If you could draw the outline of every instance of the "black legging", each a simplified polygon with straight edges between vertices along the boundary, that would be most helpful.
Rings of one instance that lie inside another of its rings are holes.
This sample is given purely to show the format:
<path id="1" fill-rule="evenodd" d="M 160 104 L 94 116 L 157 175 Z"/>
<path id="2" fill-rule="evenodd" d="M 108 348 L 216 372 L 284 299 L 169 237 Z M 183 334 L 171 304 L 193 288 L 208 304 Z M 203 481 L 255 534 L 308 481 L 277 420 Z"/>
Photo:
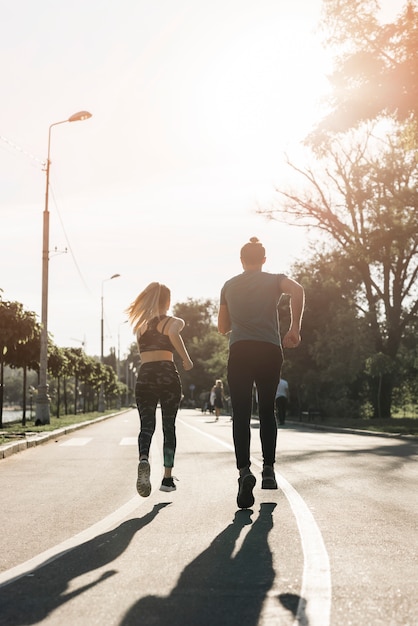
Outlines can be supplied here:
<path id="1" fill-rule="evenodd" d="M 179 375 L 174 363 L 169 361 L 159 361 L 141 364 L 135 389 L 136 401 L 139 413 L 141 426 L 138 438 L 139 456 L 148 456 L 152 439 L 156 426 L 156 409 L 159 401 L 161 405 L 163 436 L 163 449 L 164 467 L 173 468 L 176 445 L 175 421 L 181 398 L 181 385 Z"/>
<path id="2" fill-rule="evenodd" d="M 264 464 L 274 466 L 277 436 L 277 427 L 275 417 L 275 396 L 280 377 L 283 355 L 280 347 L 271 343 L 255 341 L 238 341 L 230 347 L 228 366 L 228 381 L 231 398 L 233 417 L 233 436 L 235 449 L 237 468 L 241 469 L 250 465 L 250 425 L 252 409 L 252 400 L 253 382 L 257 385 L 260 434 Z"/>

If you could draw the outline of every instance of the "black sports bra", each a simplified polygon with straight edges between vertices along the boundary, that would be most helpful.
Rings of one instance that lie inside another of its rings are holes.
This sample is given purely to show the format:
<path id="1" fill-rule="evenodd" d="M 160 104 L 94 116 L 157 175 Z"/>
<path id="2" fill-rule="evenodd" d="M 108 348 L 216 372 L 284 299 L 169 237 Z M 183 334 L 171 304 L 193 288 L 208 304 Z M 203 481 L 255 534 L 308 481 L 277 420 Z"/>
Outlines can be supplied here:
<path id="1" fill-rule="evenodd" d="M 175 349 L 168 335 L 163 334 L 166 327 L 171 318 L 167 317 L 160 331 L 156 330 L 161 318 L 158 317 L 155 317 L 148 323 L 146 331 L 138 337 L 138 347 L 140 353 L 144 352 L 162 350 L 169 351 L 173 353 Z"/>

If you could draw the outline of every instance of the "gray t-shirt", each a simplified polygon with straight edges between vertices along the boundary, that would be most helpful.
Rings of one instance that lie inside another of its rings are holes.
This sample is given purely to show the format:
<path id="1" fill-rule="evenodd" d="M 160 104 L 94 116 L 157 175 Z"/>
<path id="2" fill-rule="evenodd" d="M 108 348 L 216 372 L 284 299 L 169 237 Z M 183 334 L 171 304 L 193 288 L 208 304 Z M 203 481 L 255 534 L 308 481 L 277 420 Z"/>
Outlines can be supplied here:
<path id="1" fill-rule="evenodd" d="M 280 285 L 282 280 L 287 277 L 283 274 L 273 274 L 257 270 L 248 270 L 228 280 L 222 287 L 220 301 L 220 305 L 227 305 L 231 322 L 230 346 L 237 341 L 250 340 L 268 342 L 280 346 L 281 342 L 279 328 L 278 311 L 277 309 L 282 292 Z"/>

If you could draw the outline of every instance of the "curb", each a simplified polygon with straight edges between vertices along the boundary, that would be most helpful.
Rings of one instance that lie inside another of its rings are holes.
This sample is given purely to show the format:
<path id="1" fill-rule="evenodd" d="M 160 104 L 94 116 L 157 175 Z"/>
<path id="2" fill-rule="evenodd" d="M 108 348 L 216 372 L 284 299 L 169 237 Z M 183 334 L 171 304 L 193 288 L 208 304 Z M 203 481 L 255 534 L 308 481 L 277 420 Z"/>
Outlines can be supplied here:
<path id="1" fill-rule="evenodd" d="M 303 422 L 296 420 L 286 419 L 285 425 L 296 426 L 312 430 L 320 430 L 330 432 L 353 434 L 364 436 L 371 436 L 389 438 L 412 440 L 418 440 L 418 435 L 399 433 L 393 433 L 378 431 L 371 431 L 362 429 L 348 428 L 334 426 L 322 424 L 318 424 L 311 422 Z M 252 419 L 258 420 L 258 416 L 253 414 Z M 284 425 L 281 425 L 278 430 L 282 429 Z"/>
<path id="2" fill-rule="evenodd" d="M 390 438 L 412 440 L 418 440 L 418 435 L 396 433 L 392 433 L 377 431 L 372 431 L 359 429 L 338 427 L 295 421 L 286 420 L 286 423 L 304 427 L 308 429 L 340 433 L 355 434 L 365 436 L 373 436 L 386 438 Z"/>
<path id="3" fill-rule="evenodd" d="M 26 439 L 19 441 L 15 441 L 9 444 L 4 444 L 0 445 L 0 460 L 32 447 L 38 446 L 57 438 L 88 426 L 108 419 L 124 413 L 131 409 L 126 409 L 90 420 L 37 435 L 29 437 Z"/>

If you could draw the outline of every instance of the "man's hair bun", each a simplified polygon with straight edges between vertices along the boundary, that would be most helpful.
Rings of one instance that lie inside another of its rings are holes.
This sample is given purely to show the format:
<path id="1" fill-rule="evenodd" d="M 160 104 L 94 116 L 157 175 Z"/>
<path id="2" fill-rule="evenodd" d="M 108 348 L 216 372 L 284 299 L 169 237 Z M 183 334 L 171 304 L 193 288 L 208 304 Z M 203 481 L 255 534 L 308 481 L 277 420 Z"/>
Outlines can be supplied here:
<path id="1" fill-rule="evenodd" d="M 241 260 L 247 263 L 252 264 L 263 264 L 265 257 L 265 249 L 257 237 L 251 237 L 249 242 L 241 248 Z"/>

